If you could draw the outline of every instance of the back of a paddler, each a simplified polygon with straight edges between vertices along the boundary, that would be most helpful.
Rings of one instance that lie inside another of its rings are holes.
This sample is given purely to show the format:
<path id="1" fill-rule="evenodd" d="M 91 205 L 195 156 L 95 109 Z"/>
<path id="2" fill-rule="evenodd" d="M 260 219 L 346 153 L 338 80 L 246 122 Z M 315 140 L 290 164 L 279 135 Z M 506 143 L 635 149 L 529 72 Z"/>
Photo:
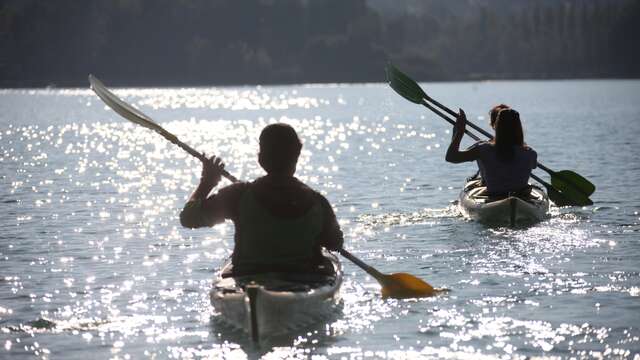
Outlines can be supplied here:
<path id="1" fill-rule="evenodd" d="M 233 275 L 272 272 L 308 272 L 323 271 L 321 249 L 337 250 L 342 247 L 343 237 L 334 213 L 327 199 L 294 177 L 296 167 L 302 144 L 293 128 L 285 124 L 273 124 L 266 127 L 260 135 L 260 150 L 258 161 L 268 175 L 249 183 L 236 183 L 221 189 L 214 195 L 208 195 L 219 181 L 224 164 L 214 157 L 203 163 L 203 170 L 200 184 L 181 213 L 181 222 L 184 226 L 192 228 L 215 225 L 229 219 L 235 223 L 235 244 L 233 254 Z"/>

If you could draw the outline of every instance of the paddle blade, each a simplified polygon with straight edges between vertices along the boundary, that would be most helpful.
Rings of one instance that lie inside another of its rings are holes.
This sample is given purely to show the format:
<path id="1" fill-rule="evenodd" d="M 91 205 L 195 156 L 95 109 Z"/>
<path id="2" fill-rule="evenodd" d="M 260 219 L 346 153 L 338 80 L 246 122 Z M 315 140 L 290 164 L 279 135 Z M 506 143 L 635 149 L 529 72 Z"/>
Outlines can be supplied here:
<path id="1" fill-rule="evenodd" d="M 434 289 L 431 285 L 416 277 L 407 273 L 396 273 L 389 275 L 384 275 L 384 279 L 378 279 L 382 287 L 381 291 L 383 297 L 387 297 L 399 299 L 429 297 L 447 290 L 445 289 Z"/>
<path id="2" fill-rule="evenodd" d="M 561 207 L 567 206 L 571 206 L 575 205 L 571 202 L 572 201 L 561 194 L 563 193 L 561 193 L 554 188 L 550 186 L 547 186 L 546 189 L 547 189 L 547 193 L 550 199 L 556 206 Z"/>
<path id="3" fill-rule="evenodd" d="M 571 188 L 559 190 L 549 184 L 546 184 L 550 186 L 546 186 L 547 192 L 550 199 L 555 205 L 560 207 L 567 206 L 587 206 L 593 204 L 592 200 L 579 191 L 571 190 Z"/>
<path id="4" fill-rule="evenodd" d="M 142 126 L 153 130 L 165 136 L 166 131 L 145 114 L 122 100 L 108 89 L 99 79 L 92 75 L 89 75 L 89 80 L 92 90 L 114 111 L 128 120 Z"/>
<path id="5" fill-rule="evenodd" d="M 595 185 L 588 180 L 582 176 L 572 171 L 568 170 L 561 170 L 551 174 L 551 182 L 553 186 L 561 190 L 571 187 L 581 192 L 587 197 L 595 192 Z"/>
<path id="6" fill-rule="evenodd" d="M 391 88 L 395 90 L 399 95 L 412 102 L 418 104 L 422 104 L 422 100 L 426 97 L 426 93 L 422 89 L 415 81 L 403 73 L 390 63 L 386 67 L 387 80 Z"/>

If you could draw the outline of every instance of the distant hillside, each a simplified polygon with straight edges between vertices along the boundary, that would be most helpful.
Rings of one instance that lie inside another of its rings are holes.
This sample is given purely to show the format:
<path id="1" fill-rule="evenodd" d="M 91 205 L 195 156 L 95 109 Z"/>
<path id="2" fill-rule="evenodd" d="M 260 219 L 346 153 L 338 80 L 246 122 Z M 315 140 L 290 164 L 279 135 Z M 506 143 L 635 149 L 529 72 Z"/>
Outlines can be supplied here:
<path id="1" fill-rule="evenodd" d="M 383 46 L 391 58 L 419 77 L 426 79 L 558 78 L 640 77 L 640 1 L 620 0 L 450 0 L 445 2 L 432 0 L 405 0 L 402 6 L 390 7 L 391 2 L 380 0 L 369 0 L 368 4 L 381 14 L 385 35 L 382 40 Z"/>
<path id="2" fill-rule="evenodd" d="M 0 87 L 42 86 L 86 86 L 87 73 L 98 74 L 113 84 L 166 86 L 189 85 L 383 81 L 383 65 L 390 59 L 421 80 L 445 80 L 511 78 L 640 77 L 640 0 L 393 0 L 130 0 L 74 1 L 4 0 L 0 5 Z"/>

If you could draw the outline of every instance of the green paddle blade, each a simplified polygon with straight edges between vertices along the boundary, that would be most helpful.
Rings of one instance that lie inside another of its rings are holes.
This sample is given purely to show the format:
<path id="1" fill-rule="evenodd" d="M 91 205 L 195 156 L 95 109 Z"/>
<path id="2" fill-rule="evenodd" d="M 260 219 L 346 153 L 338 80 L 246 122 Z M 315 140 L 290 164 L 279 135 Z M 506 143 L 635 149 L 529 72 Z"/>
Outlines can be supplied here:
<path id="1" fill-rule="evenodd" d="M 547 193 L 550 199 L 555 205 L 559 207 L 570 206 L 574 206 L 578 205 L 576 204 L 553 187 L 551 186 L 546 186 Z"/>
<path id="2" fill-rule="evenodd" d="M 387 80 L 389 84 L 399 95 L 412 102 L 418 104 L 422 104 L 423 99 L 426 97 L 426 93 L 422 89 L 415 81 L 403 73 L 390 63 L 386 67 Z"/>
<path id="3" fill-rule="evenodd" d="M 562 191 L 555 187 L 550 184 L 545 184 L 546 189 L 549 197 L 553 203 L 557 206 L 561 207 L 568 206 L 587 206 L 593 204 L 592 200 L 587 196 L 571 187 L 564 188 Z"/>
<path id="4" fill-rule="evenodd" d="M 551 182 L 553 186 L 563 191 L 568 188 L 573 188 L 577 191 L 582 192 L 585 196 L 589 196 L 595 192 L 595 185 L 588 180 L 582 176 L 572 171 L 568 170 L 563 170 L 556 172 L 551 173 Z"/>

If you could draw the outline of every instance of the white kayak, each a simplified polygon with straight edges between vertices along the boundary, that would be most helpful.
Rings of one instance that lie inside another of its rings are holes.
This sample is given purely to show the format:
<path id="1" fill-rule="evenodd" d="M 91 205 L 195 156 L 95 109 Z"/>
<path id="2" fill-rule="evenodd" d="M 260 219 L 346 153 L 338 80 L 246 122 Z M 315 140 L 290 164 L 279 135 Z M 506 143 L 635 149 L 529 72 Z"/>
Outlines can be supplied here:
<path id="1" fill-rule="evenodd" d="M 335 306 L 339 301 L 339 291 L 343 277 L 340 261 L 336 256 L 327 252 L 322 252 L 334 269 L 335 275 L 307 274 L 271 273 L 234 277 L 222 277 L 231 266 L 229 260 L 217 275 L 210 293 L 210 299 L 214 308 L 220 315 L 224 321 L 233 326 L 244 330 L 256 341 L 262 338 L 289 333 L 327 318 L 335 310 Z"/>
<path id="2" fill-rule="evenodd" d="M 530 191 L 526 194 L 512 194 L 508 196 L 496 197 L 489 197 L 485 186 L 483 186 L 480 179 L 473 179 L 466 182 L 464 187 L 460 194 L 458 205 L 460 210 L 465 217 L 487 224 L 515 226 L 534 223 L 543 220 L 549 216 L 550 201 L 544 190 L 536 186 L 531 186 Z"/>

